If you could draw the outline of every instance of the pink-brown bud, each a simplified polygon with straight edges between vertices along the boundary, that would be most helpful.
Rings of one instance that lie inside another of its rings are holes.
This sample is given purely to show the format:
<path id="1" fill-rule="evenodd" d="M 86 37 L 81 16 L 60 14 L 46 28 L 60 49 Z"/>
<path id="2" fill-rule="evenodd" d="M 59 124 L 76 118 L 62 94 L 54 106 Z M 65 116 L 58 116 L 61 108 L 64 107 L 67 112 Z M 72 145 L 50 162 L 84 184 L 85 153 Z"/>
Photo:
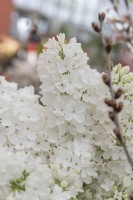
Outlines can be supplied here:
<path id="1" fill-rule="evenodd" d="M 109 99 L 105 98 L 105 100 L 104 100 L 106 104 L 110 107 L 114 108 L 115 110 L 117 103 L 116 105 L 116 100 L 114 99 Z"/>
<path id="2" fill-rule="evenodd" d="M 115 108 L 116 112 L 120 112 L 123 108 L 124 105 L 123 102 L 119 102 L 119 103 Z"/>
<path id="3" fill-rule="evenodd" d="M 105 13 L 103 12 L 101 13 L 99 13 L 99 21 L 102 22 L 104 21 L 105 17 Z"/>
<path id="4" fill-rule="evenodd" d="M 95 23 L 93 21 L 92 26 L 93 30 L 98 33 L 101 31 L 100 27 Z"/>
<path id="5" fill-rule="evenodd" d="M 112 42 L 111 38 L 109 39 L 108 39 L 107 43 L 106 41 L 105 49 L 108 54 L 111 52 L 112 48 Z"/>
<path id="6" fill-rule="evenodd" d="M 113 130 L 116 136 L 120 143 L 122 142 L 122 136 L 118 128 L 114 128 Z"/>
<path id="7" fill-rule="evenodd" d="M 120 96 L 121 98 L 121 96 L 123 93 L 123 89 L 119 88 L 115 93 L 115 99 L 118 99 Z"/>
<path id="8" fill-rule="evenodd" d="M 110 111 L 109 114 L 110 119 L 113 121 L 115 120 L 115 113 L 112 111 Z"/>
<path id="9" fill-rule="evenodd" d="M 108 86 L 110 85 L 110 83 L 109 76 L 107 74 L 103 74 L 102 77 L 104 83 Z"/>

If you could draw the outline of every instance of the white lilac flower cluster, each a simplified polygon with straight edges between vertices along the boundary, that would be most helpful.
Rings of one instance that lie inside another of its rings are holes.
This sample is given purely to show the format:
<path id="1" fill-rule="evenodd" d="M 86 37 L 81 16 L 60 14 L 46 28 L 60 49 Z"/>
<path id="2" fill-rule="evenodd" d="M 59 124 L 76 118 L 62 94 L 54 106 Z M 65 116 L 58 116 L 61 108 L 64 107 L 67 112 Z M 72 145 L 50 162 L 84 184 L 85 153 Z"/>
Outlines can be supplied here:
<path id="1" fill-rule="evenodd" d="M 17 85 L 13 83 L 8 83 L 2 76 L 0 79 L 0 172 L 0 200 L 97 200 L 127 200 L 129 192 L 133 191 L 133 173 L 122 148 L 116 139 L 113 133 L 114 126 L 108 116 L 109 109 L 104 102 L 105 97 L 109 97 L 110 95 L 108 88 L 103 82 L 100 73 L 89 67 L 87 55 L 81 50 L 81 45 L 77 43 L 75 38 L 71 39 L 67 45 L 65 42 L 65 38 L 64 34 L 60 34 L 55 38 L 49 39 L 45 45 L 43 53 L 41 53 L 38 62 L 38 73 L 41 85 L 40 97 L 35 95 L 32 87 L 26 87 L 22 89 L 17 89 Z M 119 119 L 123 135 L 132 156 L 133 154 L 133 77 L 133 73 L 129 72 L 129 67 L 122 67 L 120 64 L 113 68 L 112 74 L 115 91 L 120 87 L 124 89 L 124 94 L 118 101 L 124 101 L 124 110 L 119 114 Z"/>

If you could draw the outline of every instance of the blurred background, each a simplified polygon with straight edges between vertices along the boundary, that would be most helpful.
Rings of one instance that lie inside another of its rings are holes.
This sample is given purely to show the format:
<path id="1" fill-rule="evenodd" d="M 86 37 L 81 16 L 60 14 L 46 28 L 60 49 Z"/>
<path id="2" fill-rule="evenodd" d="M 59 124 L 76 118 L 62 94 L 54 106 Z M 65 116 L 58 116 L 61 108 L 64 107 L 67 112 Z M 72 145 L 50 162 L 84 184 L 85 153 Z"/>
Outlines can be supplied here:
<path id="1" fill-rule="evenodd" d="M 105 65 L 105 61 L 103 47 L 100 39 L 96 33 L 92 29 L 91 25 L 92 21 L 98 22 L 98 13 L 102 11 L 106 12 L 109 18 L 115 18 L 116 14 L 113 9 L 112 0 L 0 0 L 0 74 L 5 76 L 8 81 L 13 81 L 17 82 L 19 87 L 22 87 L 28 85 L 34 85 L 36 93 L 38 91 L 39 81 L 37 76 L 36 69 L 36 62 L 38 55 L 42 50 L 42 44 L 46 42 L 49 37 L 52 37 L 61 32 L 65 33 L 67 40 L 71 37 L 77 37 L 78 42 L 82 42 L 82 47 L 87 53 L 90 59 L 89 63 L 93 68 L 97 68 L 98 71 L 104 71 L 106 66 Z M 124 65 L 133 65 L 133 60 L 131 52 L 125 45 L 123 49 L 123 44 L 115 44 L 114 46 L 112 55 L 114 64 L 116 64 L 120 62 Z M 116 41 L 115 33 L 111 27 L 112 27 L 109 23 L 105 23 L 104 30 L 106 37 L 113 37 Z M 124 0 L 120 0 L 120 6 L 121 12 L 125 12 Z"/>

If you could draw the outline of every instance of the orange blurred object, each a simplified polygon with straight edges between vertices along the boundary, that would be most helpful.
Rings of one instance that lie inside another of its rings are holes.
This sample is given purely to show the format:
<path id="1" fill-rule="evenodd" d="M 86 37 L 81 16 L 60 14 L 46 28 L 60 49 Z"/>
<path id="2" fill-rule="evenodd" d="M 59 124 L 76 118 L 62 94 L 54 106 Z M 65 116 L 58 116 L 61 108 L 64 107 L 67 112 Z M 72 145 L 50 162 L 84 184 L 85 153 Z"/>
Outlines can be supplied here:
<path id="1" fill-rule="evenodd" d="M 2 64 L 7 62 L 8 61 L 14 56 L 16 55 L 18 51 L 21 47 L 21 43 L 11 37 L 7 36 L 0 36 L 0 61 Z"/>

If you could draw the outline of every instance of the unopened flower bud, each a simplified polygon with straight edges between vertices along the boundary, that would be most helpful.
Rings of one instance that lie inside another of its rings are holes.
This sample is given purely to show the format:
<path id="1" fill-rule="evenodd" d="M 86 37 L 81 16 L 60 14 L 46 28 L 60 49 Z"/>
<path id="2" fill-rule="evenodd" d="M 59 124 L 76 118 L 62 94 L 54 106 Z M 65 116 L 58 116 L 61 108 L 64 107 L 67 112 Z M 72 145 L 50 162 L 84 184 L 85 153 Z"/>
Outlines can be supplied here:
<path id="1" fill-rule="evenodd" d="M 108 40 L 105 47 L 107 53 L 109 54 L 111 52 L 112 48 L 112 41 L 113 40 L 109 39 Z"/>
<path id="2" fill-rule="evenodd" d="M 98 33 L 101 31 L 101 30 L 97 24 L 93 22 L 92 25 L 93 30 Z"/>
<path id="3" fill-rule="evenodd" d="M 120 96 L 121 98 L 121 96 L 123 93 L 123 89 L 119 88 L 115 93 L 115 99 L 118 99 Z"/>
<path id="4" fill-rule="evenodd" d="M 102 22 L 104 21 L 105 17 L 105 13 L 103 12 L 101 13 L 99 13 L 99 21 Z"/>
<path id="5" fill-rule="evenodd" d="M 109 86 L 110 85 L 110 81 L 108 75 L 107 74 L 103 74 L 102 77 L 104 83 Z"/>
<path id="6" fill-rule="evenodd" d="M 114 130 L 113 130 L 116 136 L 120 143 L 121 141 L 122 143 L 122 136 L 118 128 L 114 128 Z"/>
<path id="7" fill-rule="evenodd" d="M 62 188 L 66 188 L 68 185 L 69 184 L 65 181 L 62 181 L 60 184 L 60 185 Z"/>
<path id="8" fill-rule="evenodd" d="M 109 114 L 110 119 L 113 121 L 115 120 L 115 113 L 112 111 L 110 111 Z"/>
<path id="9" fill-rule="evenodd" d="M 119 102 L 118 106 L 114 109 L 118 112 L 120 112 L 122 110 L 124 105 L 123 102 Z"/>
<path id="10" fill-rule="evenodd" d="M 115 99 L 108 99 L 106 97 L 104 101 L 109 107 L 116 108 L 116 104 L 117 106 L 116 101 Z"/>
<path id="11" fill-rule="evenodd" d="M 51 168 L 56 171 L 58 171 L 60 169 L 60 165 L 57 163 L 53 163 L 55 164 L 52 164 Z"/>

